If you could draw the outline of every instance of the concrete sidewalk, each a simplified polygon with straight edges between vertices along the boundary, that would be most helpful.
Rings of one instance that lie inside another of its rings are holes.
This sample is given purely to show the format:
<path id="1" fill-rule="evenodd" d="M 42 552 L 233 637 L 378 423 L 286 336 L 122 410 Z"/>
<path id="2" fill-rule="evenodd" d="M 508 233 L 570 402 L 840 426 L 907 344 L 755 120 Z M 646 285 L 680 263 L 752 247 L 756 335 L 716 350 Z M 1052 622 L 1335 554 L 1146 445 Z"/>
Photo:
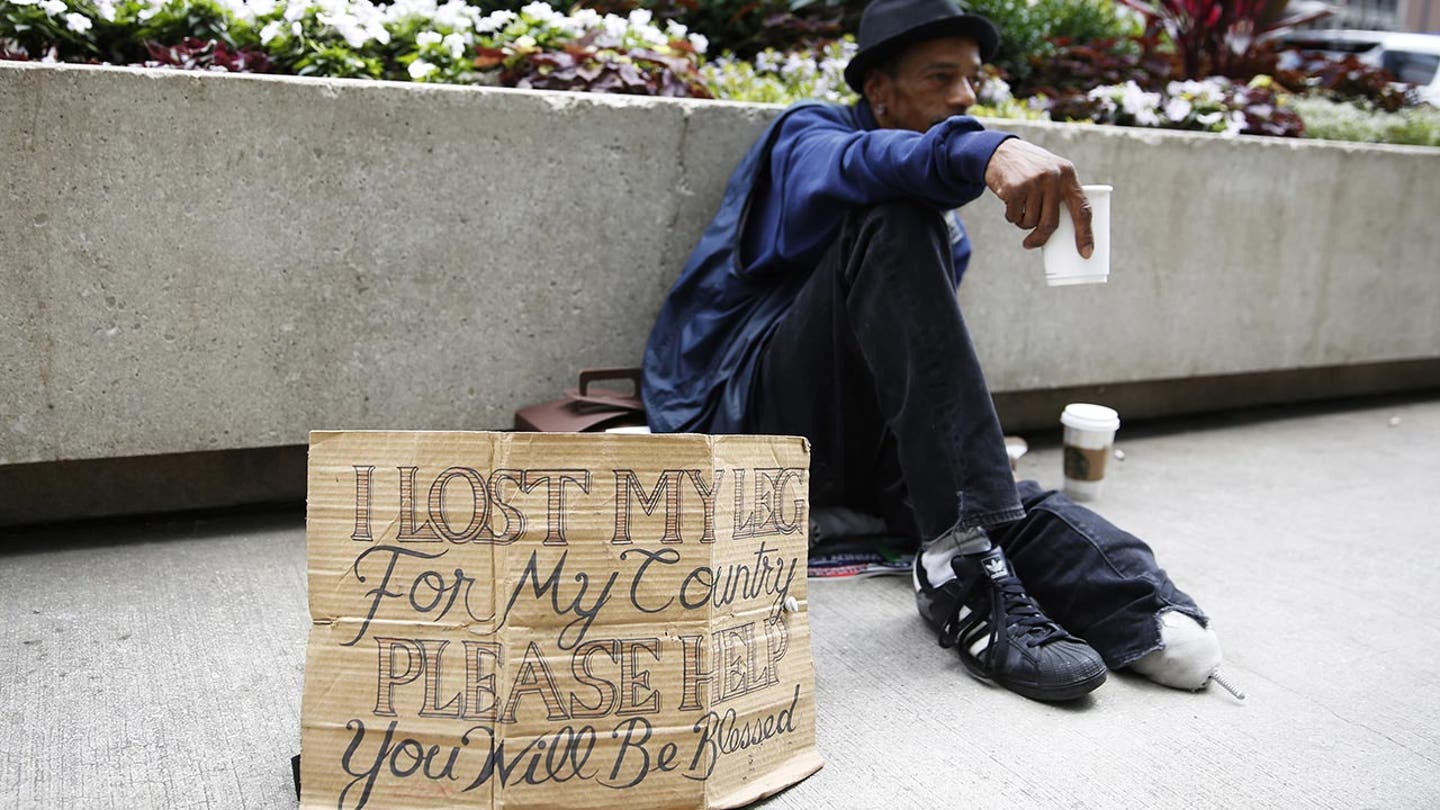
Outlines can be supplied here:
<path id="1" fill-rule="evenodd" d="M 1044 706 L 972 680 L 916 618 L 908 583 L 897 579 L 811 582 L 821 752 L 829 763 L 819 774 L 766 803 L 770 808 L 1097 807 L 1433 807 L 1440 803 L 1440 567 L 1440 397 L 1248 414 L 1121 431 L 1125 461 L 1116 465 L 1098 511 L 1151 542 L 1168 571 L 1210 612 L 1227 650 L 1227 671 L 1251 696 L 1242 704 L 1218 689 L 1188 695 L 1121 674 L 1077 706 Z M 0 807 L 283 807 L 293 805 L 288 759 L 297 750 L 306 625 L 303 515 L 293 511 L 60 527 L 0 536 Z M 1034 441 L 1021 472 L 1051 485 L 1059 480 L 1057 447 Z"/>

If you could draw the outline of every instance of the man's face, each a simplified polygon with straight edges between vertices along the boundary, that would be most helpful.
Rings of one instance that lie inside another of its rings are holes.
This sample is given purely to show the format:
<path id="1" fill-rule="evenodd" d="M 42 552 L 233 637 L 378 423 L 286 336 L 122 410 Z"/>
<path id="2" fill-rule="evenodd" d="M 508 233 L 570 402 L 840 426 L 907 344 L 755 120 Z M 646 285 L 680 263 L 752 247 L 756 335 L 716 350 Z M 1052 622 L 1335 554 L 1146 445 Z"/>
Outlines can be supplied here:
<path id="1" fill-rule="evenodd" d="M 865 93 L 880 127 L 906 129 L 922 132 L 950 116 L 964 114 L 976 101 L 975 84 L 981 68 L 979 45 L 974 40 L 960 37 L 947 37 L 924 41 L 910 47 L 899 56 L 893 76 L 882 70 L 872 70 L 865 80 Z"/>

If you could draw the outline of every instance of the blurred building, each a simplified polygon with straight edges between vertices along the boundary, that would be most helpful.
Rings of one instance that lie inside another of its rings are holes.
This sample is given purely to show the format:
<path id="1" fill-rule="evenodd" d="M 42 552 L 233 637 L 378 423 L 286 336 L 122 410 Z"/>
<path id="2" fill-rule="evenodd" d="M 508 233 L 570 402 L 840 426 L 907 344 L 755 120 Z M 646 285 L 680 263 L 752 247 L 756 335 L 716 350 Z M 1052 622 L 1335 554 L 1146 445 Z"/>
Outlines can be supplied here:
<path id="1" fill-rule="evenodd" d="M 1328 0 L 1328 2 L 1293 2 L 1290 7 L 1295 10 L 1310 6 L 1318 7 L 1327 5 L 1334 9 L 1335 13 L 1312 24 L 1306 28 L 1385 30 L 1427 33 L 1440 33 L 1440 0 Z"/>

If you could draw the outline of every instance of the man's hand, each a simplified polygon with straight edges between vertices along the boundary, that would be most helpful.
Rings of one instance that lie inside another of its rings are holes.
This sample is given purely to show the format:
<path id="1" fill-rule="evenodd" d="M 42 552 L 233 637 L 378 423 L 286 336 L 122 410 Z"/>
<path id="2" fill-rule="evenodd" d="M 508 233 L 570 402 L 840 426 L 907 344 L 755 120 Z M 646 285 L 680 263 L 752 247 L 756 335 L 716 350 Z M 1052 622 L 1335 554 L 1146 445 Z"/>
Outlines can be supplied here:
<path id="1" fill-rule="evenodd" d="M 1093 251 L 1090 205 L 1084 194 L 1072 163 L 1042 148 L 1013 137 L 1001 143 L 992 156 L 985 174 L 986 185 L 1006 204 L 1006 220 L 1030 232 L 1022 244 L 1028 249 L 1037 248 L 1046 243 L 1058 226 L 1061 206 L 1068 206 L 1075 228 L 1076 245 L 1082 257 L 1089 258 Z"/>

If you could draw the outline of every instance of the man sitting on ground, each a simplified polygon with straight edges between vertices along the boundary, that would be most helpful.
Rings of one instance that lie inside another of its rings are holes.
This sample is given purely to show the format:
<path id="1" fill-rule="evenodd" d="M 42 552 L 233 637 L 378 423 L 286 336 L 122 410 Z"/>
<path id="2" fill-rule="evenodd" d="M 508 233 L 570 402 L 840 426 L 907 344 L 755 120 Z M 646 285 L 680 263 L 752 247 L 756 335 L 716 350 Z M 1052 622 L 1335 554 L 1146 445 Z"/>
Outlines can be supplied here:
<path id="1" fill-rule="evenodd" d="M 1203 685 L 1219 663 L 1220 649 L 1198 605 L 1172 583 L 1144 543 L 1062 496 L 1013 479 L 996 415 L 955 295 L 970 257 L 971 245 L 954 210 L 992 190 L 1031 248 L 1041 246 L 1056 229 L 1062 205 L 1072 213 L 1081 254 L 1092 252 L 1089 208 L 1071 163 L 1005 132 L 988 131 L 964 112 L 973 104 L 982 60 L 994 56 L 999 34 L 989 20 L 962 12 L 951 0 L 874 0 L 863 15 L 857 52 L 845 77 L 863 99 L 852 107 L 808 103 L 790 107 L 770 126 L 732 175 L 718 211 L 668 297 L 647 345 L 643 392 L 652 429 L 661 432 L 798 434 L 811 440 L 811 504 L 854 507 L 883 516 L 890 530 L 914 537 L 921 546 L 913 572 L 920 614 L 972 672 L 1039 701 L 1076 699 L 1104 683 L 1107 667 L 1132 667 L 1163 683 L 1192 689 Z"/>

